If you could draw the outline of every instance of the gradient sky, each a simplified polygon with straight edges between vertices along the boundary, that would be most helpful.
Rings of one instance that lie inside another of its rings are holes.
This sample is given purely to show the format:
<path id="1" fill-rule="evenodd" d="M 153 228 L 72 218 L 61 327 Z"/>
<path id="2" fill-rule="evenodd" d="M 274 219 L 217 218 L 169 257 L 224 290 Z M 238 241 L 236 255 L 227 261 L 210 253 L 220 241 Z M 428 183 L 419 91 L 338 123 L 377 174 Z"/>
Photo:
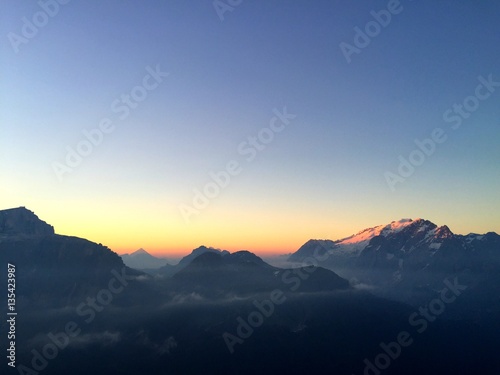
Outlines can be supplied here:
<path id="1" fill-rule="evenodd" d="M 25 206 L 55 227 L 57 233 L 84 237 L 122 253 L 142 247 L 155 254 L 183 254 L 202 244 L 232 250 L 247 249 L 260 254 L 293 252 L 310 238 L 338 239 L 370 227 L 406 217 L 428 219 L 457 233 L 500 231 L 500 144 L 500 88 L 495 88 L 455 130 L 442 114 L 475 93 L 479 75 L 500 82 L 500 3 L 469 1 L 400 1 L 400 10 L 370 43 L 346 60 L 339 44 L 354 44 L 355 27 L 362 29 L 375 18 L 370 12 L 388 8 L 388 1 L 245 1 L 219 17 L 211 1 L 73 1 L 61 6 L 56 15 L 44 18 L 40 5 L 33 1 L 4 0 L 1 16 L 0 208 Z M 416 146 L 414 140 L 429 138 L 435 128 L 443 128 L 447 138 L 410 176 L 390 190 L 384 172 L 397 173 L 400 155 L 407 159 Z M 223 170 L 231 159 L 238 162 L 241 172 L 204 208 L 186 222 L 180 212 L 180 205 L 192 205 L 193 189 L 202 190 L 210 180 L 209 173 Z M 84 138 L 82 131 L 96 128 L 107 117 L 115 127 L 72 172 L 59 179 L 53 169 L 53 162 L 64 163 L 68 147 L 76 148 Z M 296 116 L 250 161 L 237 150 L 240 144 L 268 126 L 275 109 L 284 110 Z M 148 68 L 158 67 L 169 75 L 121 120 L 111 104 L 142 83 Z M 37 34 L 14 46 L 11 32 L 23 38 L 23 18 L 40 23 Z"/>

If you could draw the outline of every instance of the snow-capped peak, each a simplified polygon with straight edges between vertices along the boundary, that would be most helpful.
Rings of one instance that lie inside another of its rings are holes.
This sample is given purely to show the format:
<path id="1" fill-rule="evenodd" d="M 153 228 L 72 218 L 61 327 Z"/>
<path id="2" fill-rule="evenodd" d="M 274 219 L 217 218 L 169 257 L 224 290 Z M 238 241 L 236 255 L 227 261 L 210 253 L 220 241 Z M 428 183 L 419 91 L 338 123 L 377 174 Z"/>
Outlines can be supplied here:
<path id="1" fill-rule="evenodd" d="M 365 242 L 369 242 L 373 237 L 381 235 L 386 236 L 390 234 L 396 233 L 402 230 L 414 222 L 412 219 L 400 219 L 402 220 L 390 222 L 390 224 L 377 226 L 375 227 L 366 229 L 356 234 L 349 237 L 343 239 L 338 242 L 340 244 L 351 244 Z M 422 219 L 418 219 L 414 221 L 421 220 Z"/>
<path id="2" fill-rule="evenodd" d="M 339 252 L 356 254 L 363 250 L 368 244 L 372 238 L 381 235 L 385 237 L 399 232 L 411 225 L 423 221 L 422 219 L 417 219 L 413 220 L 408 218 L 405 218 L 398 221 L 394 221 L 386 225 L 381 225 L 371 228 L 366 229 L 358 233 L 343 239 L 336 241 L 336 247 Z"/>

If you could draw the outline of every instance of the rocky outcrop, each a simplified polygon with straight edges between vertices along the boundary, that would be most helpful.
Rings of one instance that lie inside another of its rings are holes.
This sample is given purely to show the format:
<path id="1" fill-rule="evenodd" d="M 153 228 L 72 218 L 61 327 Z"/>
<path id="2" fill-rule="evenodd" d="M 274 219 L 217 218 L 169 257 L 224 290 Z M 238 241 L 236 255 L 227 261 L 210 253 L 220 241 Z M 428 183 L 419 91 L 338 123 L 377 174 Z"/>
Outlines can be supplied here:
<path id="1" fill-rule="evenodd" d="M 0 211 L 0 236 L 3 237 L 22 236 L 26 237 L 54 235 L 54 227 L 41 220 L 31 211 L 23 207 L 1 210 Z"/>

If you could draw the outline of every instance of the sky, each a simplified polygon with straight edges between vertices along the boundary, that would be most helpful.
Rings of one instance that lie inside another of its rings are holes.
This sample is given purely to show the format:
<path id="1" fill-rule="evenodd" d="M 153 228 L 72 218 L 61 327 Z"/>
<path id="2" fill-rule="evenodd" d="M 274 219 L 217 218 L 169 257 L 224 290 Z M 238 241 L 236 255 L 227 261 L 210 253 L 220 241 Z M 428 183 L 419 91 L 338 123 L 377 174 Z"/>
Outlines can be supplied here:
<path id="1" fill-rule="evenodd" d="M 500 3 L 468 1 L 245 1 L 121 1 L 5 0 L 0 18 L 0 209 L 24 206 L 55 227 L 56 233 L 88 238 L 122 254 L 142 247 L 155 255 L 180 255 L 202 245 L 232 250 L 246 249 L 261 255 L 294 252 L 310 238 L 340 239 L 366 228 L 405 218 L 424 218 L 458 233 L 500 231 L 500 146 L 500 49 Z"/>

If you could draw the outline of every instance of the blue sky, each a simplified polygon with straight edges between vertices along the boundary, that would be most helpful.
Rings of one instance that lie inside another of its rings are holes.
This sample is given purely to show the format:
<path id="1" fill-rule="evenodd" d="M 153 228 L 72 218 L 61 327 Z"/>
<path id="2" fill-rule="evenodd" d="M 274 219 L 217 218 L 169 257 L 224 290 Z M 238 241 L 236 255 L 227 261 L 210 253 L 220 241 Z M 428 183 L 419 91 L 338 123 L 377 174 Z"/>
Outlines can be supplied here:
<path id="1" fill-rule="evenodd" d="M 246 248 L 258 252 L 291 252 L 310 238 L 340 238 L 362 229 L 407 217 L 423 217 L 460 233 L 500 231 L 499 166 L 500 89 L 495 87 L 455 131 L 442 117 L 446 111 L 475 93 L 479 76 L 500 81 L 498 41 L 500 5 L 493 2 L 451 1 L 404 1 L 398 2 L 304 1 L 242 2 L 220 18 L 211 1 L 71 1 L 58 9 L 28 42 L 13 46 L 11 33 L 23 37 L 23 17 L 32 22 L 42 7 L 35 2 L 7 0 L 1 18 L 0 60 L 2 65 L 0 163 L 0 201 L 3 208 L 25 205 L 54 225 L 59 233 L 76 235 L 109 245 L 118 252 L 142 247 L 158 252 L 182 252 L 202 244 L 232 249 Z M 443 128 L 448 138 L 392 191 L 383 174 L 397 172 L 400 155 L 407 159 L 416 147 L 414 141 L 429 138 L 435 128 Z M 193 207 L 194 189 L 202 190 L 211 180 L 208 173 L 222 170 L 231 159 L 237 161 L 242 171 L 204 207 L 186 221 L 179 208 L 183 205 Z M 53 169 L 53 162 L 64 163 L 68 147 L 76 148 L 84 138 L 81 131 L 94 129 L 107 117 L 115 128 L 70 172 L 59 178 Z M 268 126 L 275 113 L 285 109 L 296 117 L 249 163 L 238 151 L 238 145 Z M 348 63 L 339 45 L 346 42 L 354 46 L 355 26 L 363 30 L 374 18 L 370 11 L 380 12 L 390 5 L 400 10 Z M 149 67 L 170 73 L 122 120 L 110 106 L 143 82 Z"/>

